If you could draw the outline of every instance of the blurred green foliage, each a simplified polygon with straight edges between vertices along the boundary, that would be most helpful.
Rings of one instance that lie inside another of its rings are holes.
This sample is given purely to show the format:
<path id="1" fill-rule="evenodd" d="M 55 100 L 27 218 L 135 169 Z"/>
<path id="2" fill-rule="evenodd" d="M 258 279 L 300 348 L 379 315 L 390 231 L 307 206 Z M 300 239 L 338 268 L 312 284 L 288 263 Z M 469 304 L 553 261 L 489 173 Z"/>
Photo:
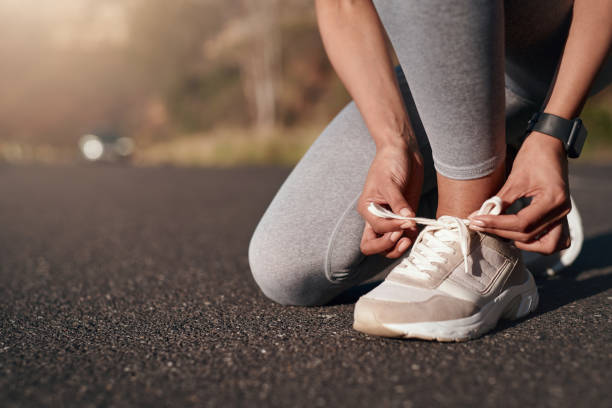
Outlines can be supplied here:
<path id="1" fill-rule="evenodd" d="M 612 113 L 611 104 L 602 102 L 599 103 L 595 101 L 588 104 L 585 108 L 581 116 L 588 130 L 588 137 L 584 147 L 585 158 L 588 160 L 608 160 L 612 159 Z M 610 91 L 606 92 L 609 96 Z"/>

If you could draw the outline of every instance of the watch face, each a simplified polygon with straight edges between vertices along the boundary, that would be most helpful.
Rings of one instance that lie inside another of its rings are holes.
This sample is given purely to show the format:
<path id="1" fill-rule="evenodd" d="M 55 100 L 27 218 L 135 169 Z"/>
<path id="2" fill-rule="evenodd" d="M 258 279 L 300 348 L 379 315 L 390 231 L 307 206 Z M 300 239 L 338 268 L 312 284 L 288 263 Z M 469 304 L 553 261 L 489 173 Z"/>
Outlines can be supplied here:
<path id="1" fill-rule="evenodd" d="M 586 127 L 584 127 L 580 119 L 576 119 L 573 124 L 566 146 L 567 155 L 571 158 L 575 158 L 579 157 L 586 139 L 587 132 Z"/>

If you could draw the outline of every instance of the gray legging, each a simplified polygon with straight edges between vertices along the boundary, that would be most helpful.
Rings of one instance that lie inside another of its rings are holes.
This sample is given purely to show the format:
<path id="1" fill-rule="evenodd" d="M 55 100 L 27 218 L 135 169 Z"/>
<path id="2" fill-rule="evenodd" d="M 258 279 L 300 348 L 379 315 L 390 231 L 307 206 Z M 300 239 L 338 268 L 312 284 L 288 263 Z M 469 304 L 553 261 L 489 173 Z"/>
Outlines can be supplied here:
<path id="1" fill-rule="evenodd" d="M 426 162 L 424 187 L 418 214 L 431 218 L 435 213 L 437 199 L 435 171 L 454 179 L 478 178 L 490 174 L 505 156 L 506 144 L 518 145 L 530 114 L 539 109 L 544 100 L 563 48 L 571 15 L 571 0 L 524 1 L 464 0 L 379 0 L 375 5 L 403 69 L 396 70 L 403 98 Z M 355 208 L 375 151 L 375 145 L 354 103 L 350 103 L 331 122 L 297 165 L 277 193 L 254 232 L 249 249 L 249 261 L 254 279 L 266 296 L 282 304 L 312 305 L 325 303 L 344 290 L 378 274 L 393 262 L 379 255 L 366 257 L 359 250 L 364 223 Z"/>

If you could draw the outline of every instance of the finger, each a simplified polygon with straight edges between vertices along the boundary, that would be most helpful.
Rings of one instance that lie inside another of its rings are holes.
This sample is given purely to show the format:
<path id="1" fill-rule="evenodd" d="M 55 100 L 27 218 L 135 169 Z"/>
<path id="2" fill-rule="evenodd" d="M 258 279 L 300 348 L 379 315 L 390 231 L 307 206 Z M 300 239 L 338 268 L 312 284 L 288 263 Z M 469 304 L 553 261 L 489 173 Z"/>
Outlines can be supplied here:
<path id="1" fill-rule="evenodd" d="M 365 255 L 371 255 L 378 254 L 383 252 L 388 251 L 394 247 L 395 242 L 390 239 L 391 232 L 377 238 L 363 241 L 360 246 L 361 252 Z"/>
<path id="2" fill-rule="evenodd" d="M 394 186 L 386 191 L 385 197 L 388 201 L 388 203 L 391 208 L 391 210 L 397 214 L 407 217 L 414 217 L 415 214 L 400 189 Z"/>
<path id="3" fill-rule="evenodd" d="M 388 233 L 378 236 L 371 226 L 367 222 L 362 235 L 362 237 L 360 248 L 364 255 L 371 255 L 380 253 L 392 249 L 401 235 L 400 231 L 392 233 Z"/>
<path id="4" fill-rule="evenodd" d="M 387 190 L 385 196 L 390 206 L 392 211 L 397 214 L 407 217 L 415 217 L 415 211 L 413 210 L 403 194 L 400 189 L 394 186 L 394 187 Z M 417 224 L 413 221 L 406 220 L 401 223 L 402 228 L 415 228 Z"/>
<path id="5" fill-rule="evenodd" d="M 502 200 L 502 211 L 504 210 L 513 203 L 519 198 L 521 197 L 520 189 L 517 188 L 512 177 L 509 177 L 501 188 L 496 195 L 498 197 Z"/>
<path id="6" fill-rule="evenodd" d="M 484 228 L 470 225 L 470 228 L 476 231 L 491 234 L 517 242 L 529 243 L 540 237 L 548 232 L 556 222 L 559 222 L 558 218 L 557 220 L 553 220 L 542 225 L 536 229 L 529 232 L 519 232 L 500 229 L 492 228 Z"/>
<path id="7" fill-rule="evenodd" d="M 409 248 L 413 241 L 410 238 L 406 237 L 402 237 L 396 244 L 394 248 L 385 255 L 387 258 L 394 259 L 399 257 L 403 255 L 408 248 Z"/>
<path id="8" fill-rule="evenodd" d="M 534 198 L 530 204 L 516 214 L 502 215 L 475 215 L 471 216 L 470 227 L 478 227 L 486 229 L 504 230 L 525 233 L 529 233 L 539 229 L 543 229 L 546 225 L 556 221 L 566 215 L 568 210 L 558 206 L 551 208 L 549 200 L 538 198 Z"/>
<path id="9" fill-rule="evenodd" d="M 398 231 L 402 230 L 402 226 L 411 227 L 409 228 L 415 227 L 411 224 L 406 226 L 407 221 L 394 219 L 384 218 L 379 217 L 373 214 L 368 211 L 367 206 L 370 204 L 365 201 L 358 206 L 358 211 L 362 217 L 371 227 L 376 233 L 381 234 L 388 232 Z"/>
<path id="10" fill-rule="evenodd" d="M 552 227 L 565 218 L 565 214 L 561 213 L 554 218 L 545 220 L 538 227 L 527 232 L 521 232 L 485 227 L 480 227 L 476 225 L 470 225 L 470 228 L 476 231 L 492 234 L 518 242 L 528 243 L 535 240 L 540 236 L 548 232 Z"/>
<path id="11" fill-rule="evenodd" d="M 366 222 L 364 228 L 364 230 L 362 236 L 361 242 L 363 242 L 366 240 L 370 240 L 375 239 L 378 237 L 377 235 L 371 226 L 368 222 Z"/>
<path id="12" fill-rule="evenodd" d="M 502 203 L 501 213 L 503 214 L 506 210 L 509 207 L 520 198 L 524 196 L 524 192 L 522 188 L 514 182 L 514 178 L 510 176 L 502 187 L 495 195 L 497 197 L 501 199 Z M 476 217 L 476 216 L 481 217 L 478 213 L 479 209 L 468 215 L 468 219 L 472 219 Z"/>
<path id="13" fill-rule="evenodd" d="M 412 228 L 412 225 L 405 225 L 409 221 L 401 220 L 387 219 L 378 217 L 372 214 L 365 217 L 366 221 L 372 226 L 372 228 L 376 233 L 381 234 L 397 231 L 401 231 L 403 226 L 408 226 Z"/>
<path id="14" fill-rule="evenodd" d="M 569 234 L 564 238 L 564 223 L 560 221 L 554 225 L 551 229 L 542 235 L 537 239 L 527 243 L 521 242 L 516 242 L 516 247 L 523 250 L 545 254 L 551 254 L 569 246 Z"/>
<path id="15" fill-rule="evenodd" d="M 413 242 L 415 241 L 420 231 L 419 231 L 418 227 L 413 227 L 415 228 L 405 229 L 403 230 L 404 234 L 404 236 L 411 240 Z"/>

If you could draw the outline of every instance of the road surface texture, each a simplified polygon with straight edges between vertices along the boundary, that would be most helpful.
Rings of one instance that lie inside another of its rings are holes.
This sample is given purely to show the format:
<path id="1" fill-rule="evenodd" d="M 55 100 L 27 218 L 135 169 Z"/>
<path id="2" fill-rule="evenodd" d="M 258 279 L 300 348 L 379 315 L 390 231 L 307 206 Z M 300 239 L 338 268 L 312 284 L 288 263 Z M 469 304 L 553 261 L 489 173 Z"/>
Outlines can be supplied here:
<path id="1" fill-rule="evenodd" d="M 351 330 L 352 312 L 357 290 L 327 307 L 283 307 L 265 299 L 251 279 L 246 255 L 250 235 L 270 199 L 290 170 L 279 168 L 204 169 L 138 168 L 107 166 L 43 167 L 0 167 L 0 407 L 43 406 L 207 406 L 368 407 L 483 406 L 612 407 L 612 313 L 612 166 L 573 166 L 572 191 L 583 215 L 587 239 L 578 263 L 557 279 L 540 280 L 541 305 L 533 317 L 514 324 L 507 323 L 489 335 L 467 343 L 442 343 L 375 338 Z"/>

